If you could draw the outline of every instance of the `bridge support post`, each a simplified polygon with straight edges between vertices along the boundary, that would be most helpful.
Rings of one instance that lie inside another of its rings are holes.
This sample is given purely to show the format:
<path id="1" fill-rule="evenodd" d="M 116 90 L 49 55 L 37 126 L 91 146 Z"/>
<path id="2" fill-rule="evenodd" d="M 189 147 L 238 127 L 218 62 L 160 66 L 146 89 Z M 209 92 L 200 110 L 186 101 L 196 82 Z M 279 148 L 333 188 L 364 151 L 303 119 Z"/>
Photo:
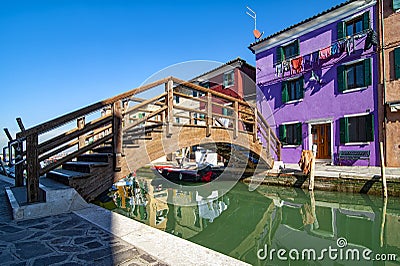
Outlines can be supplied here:
<path id="1" fill-rule="evenodd" d="M 114 164 L 114 171 L 121 171 L 122 163 L 122 140 L 123 136 L 122 131 L 122 101 L 118 101 L 113 104 L 113 142 Z"/>
<path id="2" fill-rule="evenodd" d="M 233 130 L 233 138 L 236 139 L 237 139 L 238 135 L 239 125 L 239 105 L 237 101 L 235 101 L 234 104 L 234 113 Z"/>
<path id="3" fill-rule="evenodd" d="M 77 119 L 77 126 L 78 130 L 80 130 L 84 128 L 85 126 L 85 117 L 81 117 Z M 84 135 L 80 135 L 78 138 L 78 149 L 80 149 L 84 147 L 85 145 L 85 137 Z"/>
<path id="4" fill-rule="evenodd" d="M 206 128 L 206 135 L 208 138 L 211 134 L 212 120 L 212 96 L 211 92 L 207 92 L 207 109 Z"/>
<path id="5" fill-rule="evenodd" d="M 28 203 L 33 203 L 39 201 L 39 173 L 40 167 L 38 159 L 38 152 L 37 148 L 38 144 L 38 134 L 32 134 L 27 136 L 26 142 L 27 174 L 27 199 Z"/>
<path id="6" fill-rule="evenodd" d="M 173 80 L 170 79 L 166 84 L 166 88 L 165 89 L 167 93 L 167 99 L 166 104 L 167 102 L 166 118 L 166 134 L 167 136 L 171 136 L 172 135 L 173 117 Z"/>
<path id="7" fill-rule="evenodd" d="M 24 186 L 24 178 L 23 174 L 24 170 L 23 153 L 23 143 L 19 141 L 18 141 L 16 145 L 14 146 L 10 146 L 10 148 L 9 152 L 12 153 L 11 149 L 15 148 L 14 149 L 15 153 L 15 185 L 16 187 L 20 187 Z M 17 134 L 16 139 L 20 141 L 21 138 L 19 134 Z"/>

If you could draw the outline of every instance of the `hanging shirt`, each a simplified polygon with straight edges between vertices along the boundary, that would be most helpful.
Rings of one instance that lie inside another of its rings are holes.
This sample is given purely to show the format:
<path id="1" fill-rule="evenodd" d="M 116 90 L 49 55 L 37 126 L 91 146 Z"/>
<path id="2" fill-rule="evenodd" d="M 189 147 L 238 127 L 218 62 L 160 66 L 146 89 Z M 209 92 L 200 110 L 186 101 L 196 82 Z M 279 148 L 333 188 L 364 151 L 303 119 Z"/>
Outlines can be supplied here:
<path id="1" fill-rule="evenodd" d="M 275 67 L 275 76 L 278 77 L 282 77 L 283 71 L 282 67 L 282 63 L 278 63 Z"/>
<path id="2" fill-rule="evenodd" d="M 328 59 L 331 55 L 331 46 L 330 46 L 328 47 L 327 47 L 319 51 L 319 59 Z"/>
<path id="3" fill-rule="evenodd" d="M 288 60 L 286 60 L 282 61 L 283 74 L 285 72 L 290 72 L 290 64 Z"/>
<path id="4" fill-rule="evenodd" d="M 338 42 L 339 52 L 339 53 L 343 53 L 346 49 L 346 41 L 344 40 L 342 40 Z"/>
<path id="5" fill-rule="evenodd" d="M 332 44 L 331 49 L 331 54 L 332 56 L 339 53 L 339 45 L 336 41 L 336 43 Z"/>
<path id="6" fill-rule="evenodd" d="M 317 52 L 313 52 L 311 56 L 312 66 L 313 67 L 317 67 L 319 64 L 319 51 L 315 51 Z"/>
<path id="7" fill-rule="evenodd" d="M 304 55 L 303 58 L 304 66 L 304 70 L 308 70 L 312 68 L 312 63 L 311 54 L 307 54 L 309 55 Z"/>
<path id="8" fill-rule="evenodd" d="M 301 56 L 299 57 L 291 60 L 292 72 L 292 74 L 298 74 L 302 72 L 303 66 L 302 67 L 303 57 Z"/>
<path id="9" fill-rule="evenodd" d="M 353 36 L 346 38 L 346 49 L 347 55 L 349 55 L 354 52 L 355 46 L 354 42 L 354 38 Z"/>

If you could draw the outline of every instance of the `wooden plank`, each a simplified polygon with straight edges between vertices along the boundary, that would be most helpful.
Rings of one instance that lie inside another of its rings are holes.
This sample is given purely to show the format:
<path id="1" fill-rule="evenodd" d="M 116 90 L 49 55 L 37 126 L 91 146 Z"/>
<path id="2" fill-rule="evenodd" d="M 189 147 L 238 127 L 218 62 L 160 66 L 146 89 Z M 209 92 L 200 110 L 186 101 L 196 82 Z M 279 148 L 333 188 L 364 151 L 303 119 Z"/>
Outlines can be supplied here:
<path id="1" fill-rule="evenodd" d="M 26 182 L 27 190 L 27 199 L 28 203 L 33 203 L 39 201 L 39 171 L 40 167 L 38 159 L 38 153 L 37 149 L 38 143 L 38 134 L 27 135 L 26 145 L 27 153 L 27 184 Z"/>
<path id="2" fill-rule="evenodd" d="M 21 137 L 25 137 L 31 134 L 36 133 L 40 134 L 51 130 L 61 126 L 75 120 L 80 117 L 92 113 L 101 109 L 119 100 L 127 99 L 127 98 L 163 84 L 171 78 L 168 77 L 140 87 L 134 89 L 129 91 L 96 103 L 67 114 L 48 121 L 33 127 L 21 133 Z"/>
<path id="3" fill-rule="evenodd" d="M 79 144 L 79 140 L 74 140 L 74 141 L 60 147 L 54 150 L 53 150 L 49 153 L 47 153 L 39 157 L 39 162 L 41 162 L 49 158 L 62 152 Z"/>
<path id="4" fill-rule="evenodd" d="M 85 117 L 80 117 L 82 118 L 78 118 L 77 123 L 77 128 L 78 130 L 82 130 L 85 126 Z M 85 137 L 82 135 L 81 134 L 78 138 L 78 149 L 85 146 Z"/>
<path id="5" fill-rule="evenodd" d="M 3 129 L 6 135 L 9 140 L 10 141 L 14 140 L 13 139 L 8 129 L 9 128 L 5 128 Z"/>
<path id="6" fill-rule="evenodd" d="M 207 102 L 206 109 L 207 113 L 206 118 L 206 135 L 208 138 L 211 134 L 212 120 L 213 122 L 212 113 L 212 95 L 210 91 L 208 91 L 207 94 Z"/>
<path id="7" fill-rule="evenodd" d="M 21 131 L 24 132 L 25 130 L 25 128 L 22 122 L 22 120 L 19 116 L 18 118 L 16 118 L 17 123 Z"/>
<path id="8" fill-rule="evenodd" d="M 174 95 L 179 96 L 179 97 L 189 99 L 195 101 L 206 103 L 208 101 L 203 99 L 202 98 L 190 96 L 179 92 L 174 91 Z"/>
<path id="9" fill-rule="evenodd" d="M 20 187 L 24 186 L 24 177 L 23 173 L 24 173 L 23 153 L 23 145 L 22 141 L 18 141 L 16 146 L 14 146 L 15 156 L 15 185 L 16 187 Z M 17 140 L 21 140 L 20 132 L 19 134 L 18 132 L 16 136 Z M 13 151 L 9 150 L 10 154 Z M 10 147 L 10 149 L 14 148 Z"/>
<path id="10" fill-rule="evenodd" d="M 127 115 L 133 112 L 135 112 L 144 107 L 150 104 L 154 104 L 156 102 L 160 99 L 165 97 L 167 94 L 168 93 L 163 93 L 159 95 L 148 100 L 146 100 L 142 102 L 141 103 L 136 105 L 129 108 L 128 109 L 125 113 L 125 115 Z"/>
<path id="11" fill-rule="evenodd" d="M 145 117 L 137 120 L 133 123 L 128 126 L 127 126 L 123 129 L 127 131 L 129 130 L 144 122 L 148 121 L 148 119 L 157 115 L 160 114 L 164 113 L 165 110 L 167 110 L 167 106 L 165 106 L 151 113 Z"/>
<path id="12" fill-rule="evenodd" d="M 114 165 L 114 171 L 121 171 L 122 159 L 122 144 L 123 140 L 122 138 L 123 134 L 122 129 L 122 101 L 118 101 L 113 104 L 113 143 Z"/>
<path id="13" fill-rule="evenodd" d="M 76 128 L 65 133 L 57 136 L 49 140 L 42 143 L 38 146 L 38 153 L 41 154 L 43 153 L 51 150 L 84 134 L 102 126 L 112 121 L 112 115 L 108 115 L 99 118 L 90 122 L 86 124 L 84 128 L 80 130 Z"/>
<path id="14" fill-rule="evenodd" d="M 254 118 L 253 133 L 253 142 L 257 142 L 258 141 L 257 130 L 258 128 L 257 123 L 258 117 L 257 119 L 258 114 L 257 109 L 254 109 Z"/>
<path id="15" fill-rule="evenodd" d="M 108 130 L 112 129 L 112 124 L 110 124 L 108 125 L 103 127 L 95 130 L 89 134 L 85 135 L 85 139 L 86 141 L 92 137 L 93 137 Z"/>
<path id="16" fill-rule="evenodd" d="M 60 166 L 64 163 L 69 161 L 90 150 L 104 143 L 113 138 L 113 134 L 110 134 L 106 136 L 82 148 L 62 158 L 56 162 L 52 164 L 46 166 L 40 170 L 40 175 L 42 175 Z"/>
<path id="17" fill-rule="evenodd" d="M 177 105 L 174 105 L 173 108 L 179 110 L 190 112 L 202 114 L 207 115 L 207 111 L 203 111 L 197 110 L 193 108 L 186 107 Z"/>
<path id="18" fill-rule="evenodd" d="M 234 104 L 234 112 L 233 129 L 233 137 L 235 140 L 238 136 L 239 124 L 239 105 L 237 101 L 235 101 Z"/>

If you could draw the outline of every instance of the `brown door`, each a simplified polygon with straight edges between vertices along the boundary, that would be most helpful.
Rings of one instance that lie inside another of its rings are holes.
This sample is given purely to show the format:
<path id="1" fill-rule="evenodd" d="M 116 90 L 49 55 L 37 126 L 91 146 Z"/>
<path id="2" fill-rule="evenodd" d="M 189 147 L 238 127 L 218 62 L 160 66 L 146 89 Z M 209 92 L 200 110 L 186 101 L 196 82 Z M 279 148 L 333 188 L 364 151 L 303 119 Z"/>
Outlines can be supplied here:
<path id="1" fill-rule="evenodd" d="M 317 153 L 316 158 L 319 159 L 331 159 L 331 124 L 330 123 L 326 124 L 312 125 L 312 132 L 313 144 L 317 144 Z"/>

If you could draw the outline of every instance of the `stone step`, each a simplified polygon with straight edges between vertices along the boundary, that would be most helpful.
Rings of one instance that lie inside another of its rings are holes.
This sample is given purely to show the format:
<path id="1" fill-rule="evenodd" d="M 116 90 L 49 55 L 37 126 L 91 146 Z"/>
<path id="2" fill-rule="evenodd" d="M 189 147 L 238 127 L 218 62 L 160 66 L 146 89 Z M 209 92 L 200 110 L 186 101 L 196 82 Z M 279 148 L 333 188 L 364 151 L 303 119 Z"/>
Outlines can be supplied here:
<path id="1" fill-rule="evenodd" d="M 62 165 L 62 169 L 67 170 L 79 172 L 84 173 L 91 173 L 92 169 L 94 168 L 105 167 L 109 166 L 109 163 L 103 162 L 94 162 L 88 161 L 90 162 L 84 161 L 75 161 L 71 162 L 67 162 Z"/>
<path id="2" fill-rule="evenodd" d="M 92 150 L 95 153 L 112 153 L 113 151 L 113 147 L 111 145 L 107 145 L 105 146 L 101 146 L 97 147 Z"/>
<path id="3" fill-rule="evenodd" d="M 111 162 L 112 158 L 112 153 L 92 153 L 90 154 L 86 154 L 80 155 L 77 159 L 77 161 L 88 162 L 102 162 L 107 163 Z"/>

